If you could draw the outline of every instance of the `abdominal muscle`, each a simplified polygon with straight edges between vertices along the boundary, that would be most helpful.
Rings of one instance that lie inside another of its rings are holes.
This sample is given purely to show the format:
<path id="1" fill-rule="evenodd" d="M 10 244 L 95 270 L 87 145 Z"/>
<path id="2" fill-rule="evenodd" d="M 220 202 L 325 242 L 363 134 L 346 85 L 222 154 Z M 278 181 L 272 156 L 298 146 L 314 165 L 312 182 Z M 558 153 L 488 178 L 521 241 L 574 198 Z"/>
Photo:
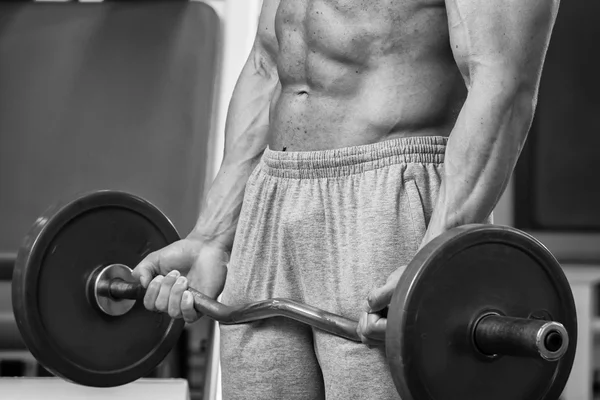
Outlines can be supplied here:
<path id="1" fill-rule="evenodd" d="M 466 90 L 450 49 L 444 8 L 434 1 L 424 6 L 424 1 L 372 0 L 359 8 L 355 3 L 364 3 L 357 0 L 281 0 L 275 23 L 278 46 L 277 62 L 279 83 L 271 101 L 269 147 L 273 150 L 300 151 L 321 150 L 368 144 L 399 137 L 434 135 L 449 136 L 466 95 Z"/>

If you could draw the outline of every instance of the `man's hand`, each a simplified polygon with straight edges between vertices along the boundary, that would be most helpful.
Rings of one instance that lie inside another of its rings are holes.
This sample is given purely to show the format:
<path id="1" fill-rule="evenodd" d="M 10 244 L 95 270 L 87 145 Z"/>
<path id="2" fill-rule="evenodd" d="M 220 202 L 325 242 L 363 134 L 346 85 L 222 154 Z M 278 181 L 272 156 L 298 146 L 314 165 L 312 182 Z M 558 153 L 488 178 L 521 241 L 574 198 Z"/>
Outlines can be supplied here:
<path id="1" fill-rule="evenodd" d="M 385 344 L 385 335 L 387 324 L 387 319 L 382 315 L 381 311 L 388 307 L 391 301 L 395 289 L 407 266 L 402 266 L 395 270 L 387 279 L 384 285 L 371 291 L 365 305 L 365 311 L 361 314 L 358 325 L 357 332 L 363 343 L 375 346 L 381 346 Z"/>
<path id="2" fill-rule="evenodd" d="M 189 323 L 197 321 L 202 315 L 196 312 L 194 308 L 192 295 L 187 289 L 188 285 L 212 298 L 216 299 L 223 289 L 226 280 L 228 255 L 222 247 L 212 244 L 207 244 L 203 241 L 188 237 L 150 254 L 140 262 L 133 272 L 133 277 L 138 280 L 147 289 L 144 299 L 144 305 L 148 310 L 168 313 L 173 318 L 182 318 Z"/>

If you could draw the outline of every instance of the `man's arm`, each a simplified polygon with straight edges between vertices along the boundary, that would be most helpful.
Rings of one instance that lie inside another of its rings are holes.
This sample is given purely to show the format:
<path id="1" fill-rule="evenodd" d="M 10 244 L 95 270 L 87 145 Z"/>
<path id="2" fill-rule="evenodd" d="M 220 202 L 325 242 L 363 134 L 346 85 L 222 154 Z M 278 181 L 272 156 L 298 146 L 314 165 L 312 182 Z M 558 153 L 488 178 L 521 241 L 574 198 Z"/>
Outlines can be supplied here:
<path id="1" fill-rule="evenodd" d="M 533 118 L 543 63 L 560 0 L 446 0 L 452 50 L 469 92 L 447 144 L 442 183 L 430 222 L 421 247 L 446 230 L 464 224 L 481 222 L 492 212 L 508 182 L 526 138 Z M 388 306 L 405 267 L 400 267 L 390 275 L 384 285 L 370 292 L 365 310 L 361 315 L 356 332 L 364 343 L 376 345 L 384 342 L 387 320 L 376 312 Z"/>
<path id="2" fill-rule="evenodd" d="M 469 92 L 448 142 L 441 188 L 422 246 L 438 235 L 451 228 L 464 224 L 482 222 L 493 210 L 507 185 L 528 134 L 535 110 L 541 73 L 552 30 L 558 10 L 559 0 L 446 0 L 451 45 L 454 56 L 463 76 Z"/>
<path id="3" fill-rule="evenodd" d="M 267 145 L 268 136 L 269 112 L 271 101 L 279 82 L 276 65 L 277 43 L 274 30 L 275 15 L 280 0 L 264 0 L 255 41 L 251 52 L 245 64 L 235 87 L 229 107 L 225 130 L 225 146 L 223 162 L 209 191 L 195 228 L 190 235 L 203 241 L 216 244 L 230 252 L 233 241 L 247 181 Z"/>

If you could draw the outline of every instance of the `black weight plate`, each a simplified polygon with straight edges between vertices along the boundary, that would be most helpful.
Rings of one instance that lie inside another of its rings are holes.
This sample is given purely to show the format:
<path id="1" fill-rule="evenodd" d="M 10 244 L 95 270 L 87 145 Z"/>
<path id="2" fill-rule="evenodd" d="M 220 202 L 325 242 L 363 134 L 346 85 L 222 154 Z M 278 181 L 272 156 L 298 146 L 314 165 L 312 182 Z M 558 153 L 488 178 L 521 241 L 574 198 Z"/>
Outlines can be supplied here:
<path id="1" fill-rule="evenodd" d="M 19 329 L 28 348 L 39 362 L 51 372 L 67 380 L 87 386 L 110 387 L 128 383 L 146 375 L 163 360 L 177 340 L 184 325 L 183 320 L 173 320 L 166 314 L 147 311 L 139 300 L 127 314 L 117 317 L 106 315 L 91 305 L 86 294 L 86 287 L 89 276 L 97 267 L 118 263 L 134 268 L 148 253 L 162 248 L 179 239 L 179 235 L 170 221 L 155 206 L 140 198 L 126 193 L 114 191 L 101 191 L 82 195 L 68 202 L 52 207 L 38 219 L 26 237 L 18 254 L 13 277 L 13 309 Z"/>
<path id="2" fill-rule="evenodd" d="M 512 228 L 492 225 L 468 225 L 451 230 L 441 235 L 423 248 L 408 266 L 394 293 L 389 312 L 386 336 L 386 351 L 396 386 L 403 400 L 541 400 L 558 400 L 568 379 L 574 360 L 577 336 L 576 310 L 570 286 L 558 262 L 544 246 L 528 234 Z M 569 334 L 569 349 L 559 362 L 549 362 L 541 359 L 505 356 L 492 359 L 484 357 L 473 346 L 470 326 L 474 318 L 488 310 L 497 310 L 509 316 L 524 318 L 543 317 L 562 323 Z"/>

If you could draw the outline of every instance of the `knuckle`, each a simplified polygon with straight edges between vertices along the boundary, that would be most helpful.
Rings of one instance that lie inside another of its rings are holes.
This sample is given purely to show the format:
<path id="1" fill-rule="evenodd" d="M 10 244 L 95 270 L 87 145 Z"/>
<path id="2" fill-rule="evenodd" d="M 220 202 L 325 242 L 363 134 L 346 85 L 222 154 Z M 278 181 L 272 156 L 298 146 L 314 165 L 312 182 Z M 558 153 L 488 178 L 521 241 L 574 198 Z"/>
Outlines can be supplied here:
<path id="1" fill-rule="evenodd" d="M 161 281 L 161 286 L 167 288 L 168 288 L 172 287 L 175 282 L 175 278 L 174 280 L 173 277 L 169 276 L 165 276 Z"/>
<path id="2" fill-rule="evenodd" d="M 164 279 L 164 277 L 159 275 L 152 279 L 152 280 L 149 285 L 149 289 L 151 288 L 155 289 L 159 289 Z"/>
<path id="3" fill-rule="evenodd" d="M 153 267 L 156 263 L 158 258 L 159 258 L 161 249 L 150 252 L 150 253 L 146 254 L 146 255 L 140 263 L 139 265 L 140 265 L 145 269 L 149 269 Z"/>
<path id="4" fill-rule="evenodd" d="M 178 270 L 174 269 L 170 271 L 164 277 L 170 281 L 174 281 L 177 280 L 180 275 L 180 273 Z"/>
<path id="5" fill-rule="evenodd" d="M 186 290 L 187 288 L 187 279 L 184 277 L 179 277 L 175 283 L 174 286 L 174 290 L 177 290 L 178 292 L 182 292 Z"/>

